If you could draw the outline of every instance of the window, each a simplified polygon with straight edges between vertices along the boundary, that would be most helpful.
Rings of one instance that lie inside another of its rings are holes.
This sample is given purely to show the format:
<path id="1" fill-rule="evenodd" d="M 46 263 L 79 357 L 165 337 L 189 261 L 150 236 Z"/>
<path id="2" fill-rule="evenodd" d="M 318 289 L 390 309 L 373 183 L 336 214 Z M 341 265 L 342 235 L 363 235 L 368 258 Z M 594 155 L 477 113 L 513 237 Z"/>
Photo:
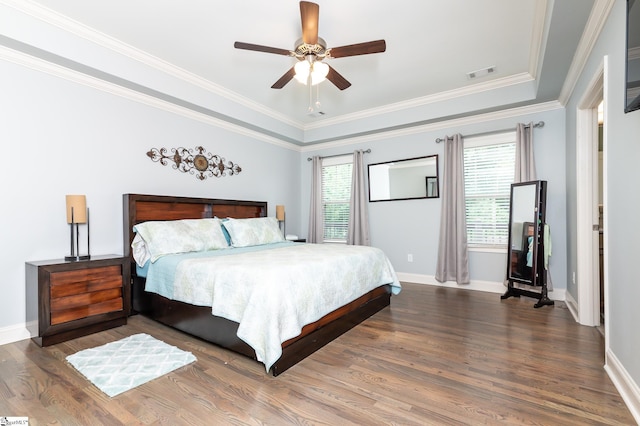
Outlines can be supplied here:
<path id="1" fill-rule="evenodd" d="M 322 199 L 324 218 L 324 241 L 331 242 L 346 242 L 347 238 L 350 203 L 353 159 L 353 155 L 347 155 L 322 159 Z"/>
<path id="2" fill-rule="evenodd" d="M 508 242 L 508 231 L 510 192 L 510 186 L 513 182 L 515 170 L 515 131 L 503 134 L 481 137 L 465 140 L 464 157 L 465 199 L 466 205 L 467 237 L 469 246 L 506 246 Z"/>

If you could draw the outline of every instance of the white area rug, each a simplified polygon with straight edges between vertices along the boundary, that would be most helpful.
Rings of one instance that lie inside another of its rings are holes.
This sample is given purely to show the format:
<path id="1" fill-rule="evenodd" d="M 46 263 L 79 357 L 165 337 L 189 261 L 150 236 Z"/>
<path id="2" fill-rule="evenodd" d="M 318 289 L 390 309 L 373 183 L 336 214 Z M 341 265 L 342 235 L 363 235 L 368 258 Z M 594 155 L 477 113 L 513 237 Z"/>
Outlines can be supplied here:
<path id="1" fill-rule="evenodd" d="M 136 334 L 123 339 L 94 348 L 84 350 L 67 357 L 66 360 L 103 392 L 112 397 L 170 372 L 178 368 L 196 361 L 195 356 L 191 353 L 167 344 L 146 334 Z"/>

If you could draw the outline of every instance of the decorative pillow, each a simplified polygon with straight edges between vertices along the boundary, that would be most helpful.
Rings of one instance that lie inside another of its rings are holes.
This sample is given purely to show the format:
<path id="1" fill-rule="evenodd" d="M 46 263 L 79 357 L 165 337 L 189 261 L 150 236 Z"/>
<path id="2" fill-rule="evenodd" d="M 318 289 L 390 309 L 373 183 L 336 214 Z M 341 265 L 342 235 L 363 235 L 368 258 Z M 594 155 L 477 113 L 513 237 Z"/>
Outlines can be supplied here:
<path id="1" fill-rule="evenodd" d="M 132 229 L 139 234 L 143 239 L 150 256 L 150 261 L 155 262 L 159 257 L 169 254 L 220 249 L 227 248 L 228 244 L 223 234 L 219 219 L 189 219 L 170 221 L 151 221 L 138 224 Z"/>
<path id="2" fill-rule="evenodd" d="M 220 219 L 216 216 L 214 217 L 218 219 L 221 221 L 221 227 L 226 240 L 228 245 L 230 246 L 232 245 L 231 238 L 228 231 L 224 226 L 224 222 L 228 221 L 229 220 L 228 218 Z"/>
<path id="3" fill-rule="evenodd" d="M 265 217 L 261 218 L 237 219 L 229 218 L 223 222 L 223 226 L 227 229 L 231 237 L 232 247 L 242 247 L 267 244 L 284 241 L 283 236 L 279 228 L 276 218 L 272 217 Z"/>

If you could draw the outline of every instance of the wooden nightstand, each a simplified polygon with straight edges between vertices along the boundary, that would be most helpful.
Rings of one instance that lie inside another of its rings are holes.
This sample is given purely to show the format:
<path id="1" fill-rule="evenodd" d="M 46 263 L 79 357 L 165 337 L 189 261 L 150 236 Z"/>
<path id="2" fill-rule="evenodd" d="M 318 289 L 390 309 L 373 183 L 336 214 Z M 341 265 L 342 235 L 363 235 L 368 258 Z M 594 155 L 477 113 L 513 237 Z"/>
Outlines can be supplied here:
<path id="1" fill-rule="evenodd" d="M 129 274 L 130 263 L 128 258 L 115 255 L 93 256 L 90 260 L 70 262 L 63 260 L 32 261 L 26 263 L 26 304 L 27 327 L 38 345 L 46 346 L 107 329 L 126 324 L 130 305 L 130 296 L 129 283 L 125 281 Z"/>

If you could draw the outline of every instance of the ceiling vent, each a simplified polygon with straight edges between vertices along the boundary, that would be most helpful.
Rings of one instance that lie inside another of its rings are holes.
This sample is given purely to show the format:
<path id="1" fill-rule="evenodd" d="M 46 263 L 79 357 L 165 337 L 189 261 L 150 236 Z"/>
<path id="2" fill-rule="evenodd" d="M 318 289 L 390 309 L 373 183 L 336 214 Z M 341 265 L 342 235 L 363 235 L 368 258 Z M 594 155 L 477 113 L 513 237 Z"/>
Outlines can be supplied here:
<path id="1" fill-rule="evenodd" d="M 467 73 L 467 78 L 470 79 L 474 79 L 479 77 L 483 77 L 494 73 L 496 72 L 496 68 L 495 66 L 491 66 L 486 68 L 470 72 Z"/>
<path id="2" fill-rule="evenodd" d="M 307 114 L 307 115 L 311 117 L 321 117 L 325 115 L 326 114 L 322 111 L 312 111 Z"/>

